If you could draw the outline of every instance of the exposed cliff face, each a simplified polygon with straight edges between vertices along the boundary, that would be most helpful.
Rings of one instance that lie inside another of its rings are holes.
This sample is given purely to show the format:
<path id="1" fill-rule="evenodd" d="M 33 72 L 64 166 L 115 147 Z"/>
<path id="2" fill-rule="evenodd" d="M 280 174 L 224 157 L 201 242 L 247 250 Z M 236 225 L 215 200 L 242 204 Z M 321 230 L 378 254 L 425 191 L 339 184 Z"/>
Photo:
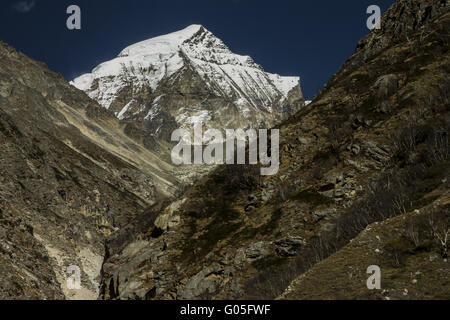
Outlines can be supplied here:
<path id="1" fill-rule="evenodd" d="M 261 178 L 258 168 L 246 166 L 228 166 L 220 167 L 196 184 L 175 202 L 165 208 L 155 208 L 136 227 L 128 226 L 139 235 L 135 241 L 126 240 L 120 231 L 111 237 L 107 245 L 110 255 L 103 267 L 102 298 L 109 299 L 285 298 L 440 298 L 449 296 L 447 247 L 439 240 L 450 226 L 448 201 L 450 174 L 448 165 L 450 124 L 449 42 L 450 18 L 448 2 L 399 0 L 385 15 L 382 28 L 361 41 L 355 52 L 312 103 L 281 125 L 281 166 L 278 176 Z M 383 271 L 384 292 L 369 291 L 366 286 L 366 268 L 377 263 Z M 312 286 L 318 278 L 328 280 Z M 408 278 L 413 273 L 417 278 Z"/>
<path id="2" fill-rule="evenodd" d="M 93 299 L 97 297 L 101 266 L 105 255 L 104 246 L 105 237 L 128 224 L 147 207 L 164 198 L 172 196 L 180 183 L 174 176 L 176 169 L 168 162 L 163 161 L 163 152 L 157 149 L 168 150 L 163 144 L 153 143 L 154 153 L 125 134 L 123 127 L 115 117 L 80 91 L 71 86 L 59 75 L 50 71 L 42 64 L 32 60 L 0 41 L 0 142 L 2 151 L 0 171 L 0 298 L 32 299 L 87 298 Z M 71 265 L 79 266 L 82 272 L 83 291 L 69 291 L 66 287 L 66 268 Z"/>
<path id="3" fill-rule="evenodd" d="M 150 135 L 169 141 L 171 133 L 178 128 L 192 129 L 193 124 L 202 121 L 209 128 L 239 128 L 254 127 L 269 128 L 296 112 L 304 105 L 304 101 L 298 77 L 284 77 L 267 73 L 248 56 L 242 56 L 232 53 L 221 40 L 200 25 L 192 25 L 180 31 L 141 42 L 124 49 L 115 59 L 104 63 L 95 68 L 92 73 L 83 75 L 71 82 L 76 87 L 87 92 L 90 97 L 96 100 L 106 108 L 114 112 L 118 118 L 139 124 L 147 130 Z"/>

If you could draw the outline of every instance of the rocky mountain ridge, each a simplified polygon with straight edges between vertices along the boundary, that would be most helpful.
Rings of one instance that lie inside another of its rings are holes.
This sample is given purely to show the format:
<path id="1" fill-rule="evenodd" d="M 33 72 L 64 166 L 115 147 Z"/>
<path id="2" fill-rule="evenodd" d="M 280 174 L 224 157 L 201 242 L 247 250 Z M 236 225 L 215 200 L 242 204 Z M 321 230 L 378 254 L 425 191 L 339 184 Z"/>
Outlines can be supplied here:
<path id="1" fill-rule="evenodd" d="M 193 124 L 201 121 L 209 128 L 225 128 L 234 129 L 252 127 L 269 128 L 299 110 L 304 104 L 299 77 L 282 77 L 278 75 L 267 73 L 248 56 L 243 56 L 232 53 L 224 43 L 201 25 L 192 25 L 180 31 L 143 41 L 125 48 L 115 59 L 101 64 L 92 71 L 73 80 L 71 84 L 84 91 L 92 98 L 108 109 L 113 111 L 119 119 L 141 123 L 148 131 L 150 135 L 169 140 L 171 132 L 177 128 L 192 129 Z"/>

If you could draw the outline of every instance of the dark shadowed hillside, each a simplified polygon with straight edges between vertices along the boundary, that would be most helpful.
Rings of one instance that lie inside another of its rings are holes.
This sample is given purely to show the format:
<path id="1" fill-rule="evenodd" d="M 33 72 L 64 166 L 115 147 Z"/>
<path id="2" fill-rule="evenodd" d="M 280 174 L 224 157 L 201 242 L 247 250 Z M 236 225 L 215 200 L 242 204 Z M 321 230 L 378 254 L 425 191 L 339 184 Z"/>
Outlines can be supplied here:
<path id="1" fill-rule="evenodd" d="M 449 140 L 450 118 L 449 46 L 450 14 L 448 1 L 428 0 L 421 1 L 399 0 L 383 17 L 381 30 L 374 31 L 357 45 L 355 52 L 310 104 L 281 126 L 281 169 L 276 176 L 264 178 L 259 175 L 259 169 L 251 166 L 227 166 L 219 168 L 196 184 L 181 197 L 163 210 L 155 209 L 149 219 L 142 218 L 134 241 L 124 241 L 120 231 L 112 236 L 107 246 L 110 255 L 103 266 L 102 297 L 106 299 L 169 299 L 236 298 L 267 299 L 273 298 L 410 299 L 450 298 L 448 244 L 443 241 L 450 225 L 449 206 Z M 382 269 L 383 290 L 369 291 L 366 286 L 366 268 L 374 263 Z"/>

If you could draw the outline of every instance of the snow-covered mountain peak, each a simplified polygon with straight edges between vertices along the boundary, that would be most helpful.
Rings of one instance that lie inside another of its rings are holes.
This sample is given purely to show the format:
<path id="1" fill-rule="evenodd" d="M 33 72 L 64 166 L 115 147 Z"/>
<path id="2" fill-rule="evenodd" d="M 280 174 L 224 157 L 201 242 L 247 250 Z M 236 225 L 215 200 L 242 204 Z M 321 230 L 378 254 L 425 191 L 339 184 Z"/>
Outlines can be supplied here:
<path id="1" fill-rule="evenodd" d="M 107 108 L 109 107 L 116 94 L 127 82 L 128 75 L 137 78 L 132 80 L 135 85 L 147 85 L 154 90 L 163 77 L 169 76 L 180 69 L 183 65 L 181 56 L 179 54 L 181 44 L 193 36 L 203 28 L 201 25 L 191 25 L 183 30 L 149 39 L 132 45 L 122 50 L 115 59 L 105 62 L 93 69 L 92 73 L 85 74 L 73 80 L 71 84 L 81 90 L 90 91 L 89 95 Z M 91 91 L 93 85 L 96 80 L 100 81 L 98 90 Z M 108 81 L 108 86 L 101 78 L 117 78 L 112 82 Z"/>
<path id="2" fill-rule="evenodd" d="M 123 57 L 134 56 L 143 54 L 143 55 L 155 53 L 173 52 L 178 50 L 181 45 L 187 40 L 194 36 L 198 32 L 203 29 L 204 31 L 204 27 L 200 25 L 190 25 L 184 29 L 179 31 L 164 35 L 149 39 L 132 45 L 124 49 L 117 57 Z"/>
<path id="3" fill-rule="evenodd" d="M 117 57 L 98 66 L 91 72 L 74 79 L 71 84 L 84 91 L 106 108 L 113 110 L 119 119 L 140 119 L 147 122 L 152 127 L 151 131 L 156 134 L 166 121 L 171 121 L 179 126 L 183 126 L 200 115 L 207 115 L 207 119 L 213 119 L 223 125 L 236 124 L 247 126 L 273 123 L 296 111 L 303 101 L 298 77 L 284 77 L 266 72 L 250 57 L 233 53 L 222 41 L 201 25 L 192 25 L 182 30 L 142 41 L 123 49 Z M 155 119 L 161 119 L 160 124 L 156 125 Z"/>

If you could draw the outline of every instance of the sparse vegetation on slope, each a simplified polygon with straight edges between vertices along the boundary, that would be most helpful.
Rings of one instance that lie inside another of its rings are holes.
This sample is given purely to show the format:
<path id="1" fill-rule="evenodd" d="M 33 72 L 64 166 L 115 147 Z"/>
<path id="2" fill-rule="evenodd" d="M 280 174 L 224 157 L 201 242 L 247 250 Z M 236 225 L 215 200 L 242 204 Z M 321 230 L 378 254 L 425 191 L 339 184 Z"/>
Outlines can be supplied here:
<path id="1" fill-rule="evenodd" d="M 450 85 L 448 80 L 450 16 L 448 2 L 400 0 L 385 14 L 383 30 L 373 32 L 359 43 L 355 52 L 312 103 L 279 127 L 281 131 L 281 167 L 277 176 L 260 179 L 245 167 L 230 176 L 231 167 L 221 167 L 187 191 L 182 198 L 183 205 L 176 210 L 164 210 L 163 215 L 176 221 L 157 240 L 148 238 L 148 248 L 133 255 L 118 253 L 110 259 L 105 277 L 105 297 L 108 297 L 108 284 L 121 282 L 118 298 L 145 298 L 145 293 L 154 289 L 156 299 L 241 298 L 271 299 L 280 296 L 287 298 L 440 298 L 450 296 L 449 287 L 439 277 L 446 276 L 445 229 L 448 214 L 445 203 L 449 187 L 448 144 L 450 118 L 448 96 Z M 425 287 L 416 286 L 415 294 L 382 294 L 368 290 L 361 278 L 370 263 L 386 264 L 386 290 L 407 288 L 413 279 L 408 278 L 414 264 L 419 261 L 427 273 Z M 418 214 L 428 218 L 432 207 L 441 231 L 433 231 L 436 227 L 427 228 L 398 222 Z M 381 247 L 372 247 L 360 241 L 375 223 L 383 234 Z M 133 262 L 151 254 L 153 258 L 140 269 L 132 269 Z M 374 255 L 375 249 L 380 251 L 376 260 L 365 259 Z M 253 183 L 243 183 L 246 172 Z M 358 277 L 347 269 L 355 267 Z M 358 242 L 360 250 L 352 252 Z M 319 281 L 309 274 L 324 278 Z"/>

